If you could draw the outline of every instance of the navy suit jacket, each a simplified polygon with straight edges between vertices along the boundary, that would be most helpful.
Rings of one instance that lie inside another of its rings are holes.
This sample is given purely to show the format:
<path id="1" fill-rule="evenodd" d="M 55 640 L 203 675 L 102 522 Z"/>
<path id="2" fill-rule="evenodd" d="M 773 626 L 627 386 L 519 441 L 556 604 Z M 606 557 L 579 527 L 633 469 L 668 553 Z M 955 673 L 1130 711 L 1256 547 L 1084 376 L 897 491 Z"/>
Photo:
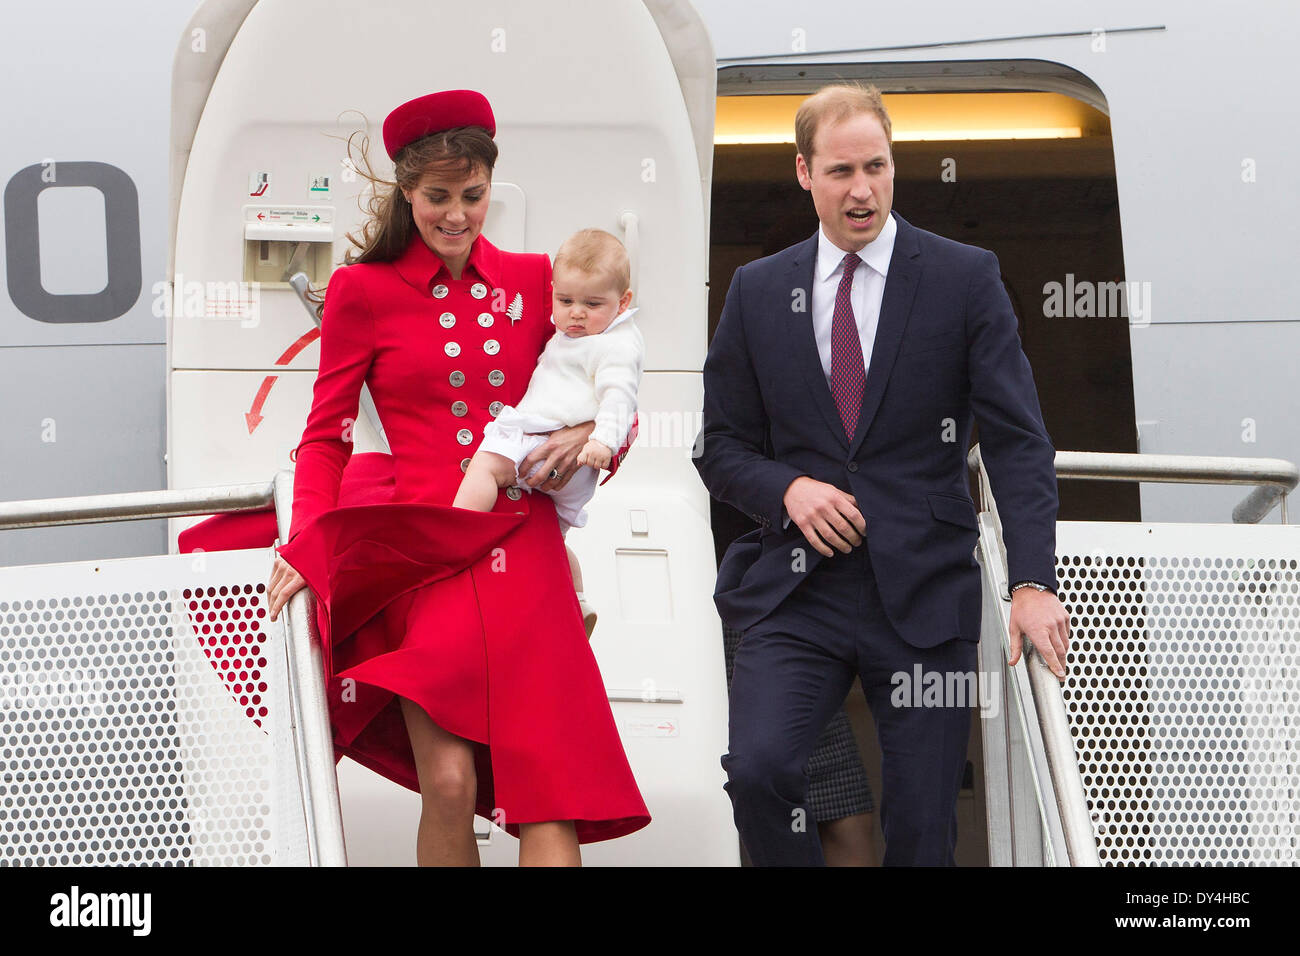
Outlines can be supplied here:
<path id="1" fill-rule="evenodd" d="M 1034 580 L 1055 588 L 1055 526 L 1058 504 L 1053 447 L 1044 426 L 1033 380 L 994 253 L 917 229 L 894 213 L 897 231 L 855 435 L 847 438 L 821 365 L 812 326 L 811 297 L 818 235 L 736 270 L 705 364 L 703 424 L 694 462 L 710 494 L 755 518 L 761 527 L 732 543 L 719 568 L 714 600 L 725 625 L 744 630 L 771 614 L 825 557 L 810 546 L 793 520 L 783 529 L 785 490 L 804 474 L 853 494 L 866 522 L 865 542 L 884 607 L 900 636 L 915 647 L 931 647 L 954 637 L 977 642 L 981 623 L 981 583 L 974 552 L 977 539 L 976 511 L 968 490 L 966 456 L 974 417 L 979 421 L 981 448 L 1002 518 L 1010 581 Z"/>

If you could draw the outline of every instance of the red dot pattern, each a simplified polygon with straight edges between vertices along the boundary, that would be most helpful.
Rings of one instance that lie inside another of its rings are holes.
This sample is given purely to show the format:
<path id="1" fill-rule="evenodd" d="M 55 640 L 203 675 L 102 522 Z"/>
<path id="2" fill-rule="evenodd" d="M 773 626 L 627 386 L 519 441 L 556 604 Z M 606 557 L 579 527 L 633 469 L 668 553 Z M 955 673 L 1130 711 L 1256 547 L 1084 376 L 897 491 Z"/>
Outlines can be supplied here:
<path id="1" fill-rule="evenodd" d="M 263 583 L 184 590 L 184 595 L 199 645 L 231 694 L 257 726 L 266 732 L 262 721 L 269 713 L 264 699 L 269 687 L 262 674 L 267 666 L 264 650 L 265 636 L 261 623 L 266 614 Z"/>

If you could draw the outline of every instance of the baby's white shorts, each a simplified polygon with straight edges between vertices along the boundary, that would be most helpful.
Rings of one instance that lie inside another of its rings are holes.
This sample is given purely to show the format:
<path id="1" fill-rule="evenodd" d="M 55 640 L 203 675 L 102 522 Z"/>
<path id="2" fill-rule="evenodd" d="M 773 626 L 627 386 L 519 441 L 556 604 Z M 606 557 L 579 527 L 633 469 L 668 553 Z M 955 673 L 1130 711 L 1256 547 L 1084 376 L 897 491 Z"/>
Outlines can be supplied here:
<path id="1" fill-rule="evenodd" d="M 521 476 L 518 471 L 520 464 L 534 449 L 545 442 L 548 436 L 538 432 L 550 432 L 566 426 L 557 420 L 518 412 L 512 405 L 503 407 L 495 419 L 487 423 L 479 449 L 499 454 L 513 461 L 521 488 L 531 493 L 534 489 L 523 481 L 542 466 L 540 462 L 531 469 L 528 475 Z M 563 533 L 570 527 L 583 527 L 588 520 L 585 505 L 593 496 L 599 476 L 599 470 L 587 466 L 576 466 L 577 472 L 562 489 L 543 492 L 552 496 Z"/>

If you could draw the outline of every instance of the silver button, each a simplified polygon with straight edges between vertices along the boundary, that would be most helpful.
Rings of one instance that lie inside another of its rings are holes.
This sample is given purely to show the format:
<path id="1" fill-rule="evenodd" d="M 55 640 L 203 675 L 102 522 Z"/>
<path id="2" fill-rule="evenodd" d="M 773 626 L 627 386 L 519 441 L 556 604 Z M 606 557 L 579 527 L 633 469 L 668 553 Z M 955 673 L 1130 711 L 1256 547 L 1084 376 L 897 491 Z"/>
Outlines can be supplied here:
<path id="1" fill-rule="evenodd" d="M 460 468 L 462 473 L 466 473 L 471 461 L 471 459 L 467 457 L 462 459 L 460 463 Z"/>
<path id="2" fill-rule="evenodd" d="M 483 347 L 486 354 L 490 355 L 494 355 L 498 353 L 500 349 L 500 343 L 494 339 L 485 340 Z"/>
<path id="3" fill-rule="evenodd" d="M 490 313 L 484 312 L 479 314 L 477 321 L 484 328 L 492 326 L 494 322 L 494 316 Z"/>
<path id="4" fill-rule="evenodd" d="M 504 406 L 502 402 L 498 401 L 495 401 L 490 404 L 489 409 L 490 414 L 494 417 L 498 415 Z"/>
<path id="5" fill-rule="evenodd" d="M 449 376 L 449 382 L 454 387 L 461 387 L 465 381 L 465 374 L 461 371 L 457 370 L 452 372 Z"/>
<path id="6" fill-rule="evenodd" d="M 451 328 L 455 325 L 456 319 L 455 314 L 448 312 L 443 312 L 439 319 L 440 323 L 443 328 Z"/>
<path id="7" fill-rule="evenodd" d="M 489 373 L 488 380 L 492 386 L 499 386 L 505 381 L 505 375 L 500 369 L 494 369 Z"/>
<path id="8" fill-rule="evenodd" d="M 445 344 L 444 349 L 445 353 L 450 357 L 457 357 L 460 353 L 460 346 L 455 342 L 449 342 Z"/>
<path id="9" fill-rule="evenodd" d="M 467 445 L 471 443 L 473 439 L 473 433 L 468 429 L 460 429 L 457 433 L 457 441 L 463 445 Z"/>
<path id="10" fill-rule="evenodd" d="M 481 283 L 475 283 L 471 288 L 470 292 L 473 297 L 477 299 L 483 299 L 487 293 L 487 289 L 486 285 L 480 282 Z"/>
<path id="11" fill-rule="evenodd" d="M 519 500 L 522 494 L 521 490 L 517 487 L 512 486 L 506 490 L 507 497 L 512 500 Z"/>
<path id="12" fill-rule="evenodd" d="M 464 417 L 467 413 L 468 407 L 465 401 L 456 401 L 451 406 L 452 414 L 458 417 Z"/>
<path id="13" fill-rule="evenodd" d="M 440 299 L 446 297 L 449 291 L 447 286 L 441 283 L 434 286 L 432 291 L 433 296 Z"/>

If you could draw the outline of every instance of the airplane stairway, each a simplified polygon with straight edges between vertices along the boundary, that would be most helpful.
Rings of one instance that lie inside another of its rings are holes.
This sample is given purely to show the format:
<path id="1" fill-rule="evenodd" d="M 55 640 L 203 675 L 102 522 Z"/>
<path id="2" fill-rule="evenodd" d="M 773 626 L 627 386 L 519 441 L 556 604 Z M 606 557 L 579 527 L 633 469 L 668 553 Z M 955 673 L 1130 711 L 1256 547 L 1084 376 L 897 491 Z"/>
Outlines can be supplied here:
<path id="1" fill-rule="evenodd" d="M 1035 651 L 1007 669 L 1009 608 L 1001 523 L 978 445 L 968 459 L 979 475 L 981 505 L 979 546 L 985 596 L 979 667 L 999 692 L 981 714 L 991 865 L 1296 865 L 1300 854 L 1300 531 L 1286 523 L 1286 495 L 1300 480 L 1296 465 L 1280 460 L 1059 452 L 1055 461 L 1059 478 L 1254 484 L 1257 488 L 1233 510 L 1234 524 L 1057 522 L 1058 594 L 1073 618 L 1067 680 L 1060 684 Z M 1257 524 L 1280 501 L 1282 525 Z"/>

